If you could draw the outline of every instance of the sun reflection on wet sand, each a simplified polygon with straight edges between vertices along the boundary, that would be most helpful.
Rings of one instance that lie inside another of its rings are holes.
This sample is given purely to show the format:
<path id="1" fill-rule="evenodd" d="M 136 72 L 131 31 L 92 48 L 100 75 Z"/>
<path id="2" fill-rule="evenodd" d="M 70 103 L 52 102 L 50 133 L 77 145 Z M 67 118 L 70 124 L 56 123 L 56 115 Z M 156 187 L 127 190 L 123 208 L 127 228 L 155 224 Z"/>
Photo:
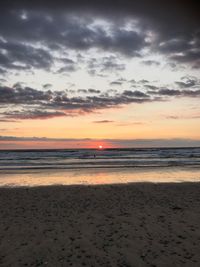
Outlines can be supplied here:
<path id="1" fill-rule="evenodd" d="M 154 168 L 146 170 L 142 170 L 138 168 L 130 169 L 95 169 L 91 169 L 83 170 L 61 170 L 19 171 L 14 171 L 0 172 L 0 186 L 40 186 L 60 184 L 61 185 L 72 185 L 81 184 L 85 185 L 92 184 L 90 185 L 105 184 L 125 183 L 138 182 L 183 182 L 187 181 L 196 182 L 200 181 L 200 168 L 193 169 L 187 168 L 188 169 L 172 168 Z"/>

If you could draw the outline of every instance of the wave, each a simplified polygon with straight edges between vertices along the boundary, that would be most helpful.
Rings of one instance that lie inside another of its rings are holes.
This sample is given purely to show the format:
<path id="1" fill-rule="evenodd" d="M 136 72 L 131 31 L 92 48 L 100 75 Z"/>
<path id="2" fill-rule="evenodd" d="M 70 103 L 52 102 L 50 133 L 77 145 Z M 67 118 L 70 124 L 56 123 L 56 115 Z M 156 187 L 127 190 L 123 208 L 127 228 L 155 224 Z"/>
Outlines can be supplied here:
<path id="1" fill-rule="evenodd" d="M 87 168 L 139 168 L 146 167 L 144 168 L 163 167 L 200 167 L 200 148 L 159 148 L 137 149 L 129 148 L 124 149 L 120 148 L 121 149 L 107 149 L 103 150 L 85 149 L 81 149 L 73 150 L 69 149 L 61 150 L 44 150 L 0 151 L 0 170 L 29 169 L 64 169 Z"/>

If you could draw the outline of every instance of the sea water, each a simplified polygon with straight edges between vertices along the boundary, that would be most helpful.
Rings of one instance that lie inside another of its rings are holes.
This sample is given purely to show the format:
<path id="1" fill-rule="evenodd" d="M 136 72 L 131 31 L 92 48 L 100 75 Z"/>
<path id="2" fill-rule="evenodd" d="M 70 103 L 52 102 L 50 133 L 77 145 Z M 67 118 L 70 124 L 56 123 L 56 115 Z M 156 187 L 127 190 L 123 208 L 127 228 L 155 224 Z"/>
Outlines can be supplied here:
<path id="1" fill-rule="evenodd" d="M 200 148 L 144 148 L 140 149 L 132 148 L 118 148 L 114 149 L 78 149 L 48 150 L 14 150 L 0 151 L 0 186 L 34 186 L 58 184 L 101 184 L 116 183 L 139 182 L 169 182 L 192 181 L 200 181 Z"/>

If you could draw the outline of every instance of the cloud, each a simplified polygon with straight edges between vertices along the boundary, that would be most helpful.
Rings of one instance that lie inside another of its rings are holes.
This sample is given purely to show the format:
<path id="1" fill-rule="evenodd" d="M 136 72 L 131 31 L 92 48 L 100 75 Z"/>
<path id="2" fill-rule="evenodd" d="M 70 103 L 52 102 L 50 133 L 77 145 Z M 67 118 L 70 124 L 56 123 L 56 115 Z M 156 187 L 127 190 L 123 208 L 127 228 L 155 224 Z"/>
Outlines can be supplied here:
<path id="1" fill-rule="evenodd" d="M 95 15 L 105 15 L 112 16 L 116 15 L 118 19 L 125 15 L 130 16 L 139 16 L 146 17 L 147 19 L 156 23 L 160 22 L 159 27 L 164 28 L 164 24 L 166 28 L 165 31 L 176 31 L 176 28 L 181 25 L 186 26 L 186 30 L 190 29 L 192 26 L 194 27 L 199 24 L 199 2 L 192 0 L 179 1 L 177 0 L 173 1 L 173 3 L 169 2 L 161 2 L 157 0 L 153 0 L 150 2 L 146 0 L 140 0 L 132 1 L 126 0 L 112 1 L 107 1 L 103 0 L 101 1 L 95 0 L 91 2 L 89 1 L 79 0 L 69 1 L 57 0 L 56 2 L 51 0 L 35 1 L 34 2 L 19 0 L 9 1 L 1 3 L 1 10 L 4 15 L 7 11 L 19 9 L 24 10 L 40 10 L 49 12 L 52 11 L 59 12 L 65 10 L 67 10 L 72 13 L 75 11 L 80 12 L 80 11 L 85 12 L 92 13 Z M 20 19 L 24 13 L 20 12 Z M 26 11 L 26 18 L 30 17 Z M 169 26 L 174 25 L 172 29 Z M 176 20 L 177 24 L 173 24 Z M 184 16 L 186 14 L 189 16 Z"/>
<path id="2" fill-rule="evenodd" d="M 65 138 L 54 138 L 38 137 L 24 137 L 8 136 L 0 136 L 0 141 L 41 141 L 45 142 L 64 141 L 66 142 L 71 141 L 69 142 L 74 141 L 75 141 L 79 139 L 72 139 L 74 138 L 69 139 Z M 91 140 L 86 138 L 84 139 L 80 139 L 83 140 Z"/>
<path id="3" fill-rule="evenodd" d="M 177 62 L 183 64 L 189 64 L 194 68 L 199 68 L 200 66 L 200 52 L 199 45 L 200 37 L 195 37 L 196 33 L 194 31 L 193 35 L 190 34 L 185 32 L 185 36 L 177 37 L 175 37 L 166 41 L 162 42 L 162 41 L 158 44 L 158 48 L 157 49 L 162 53 L 168 56 L 168 58 L 172 61 Z"/>
<path id="4" fill-rule="evenodd" d="M 48 83 L 46 84 L 44 84 L 43 87 L 45 89 L 50 89 L 52 86 L 52 84 Z"/>
<path id="5" fill-rule="evenodd" d="M 188 119 L 186 120 L 191 119 L 200 119 L 200 115 L 199 114 L 197 115 L 180 116 L 175 116 L 173 115 L 167 116 L 164 118 L 175 120 L 185 119 L 183 120 Z"/>
<path id="6" fill-rule="evenodd" d="M 117 126 L 124 126 L 122 127 L 127 126 L 131 127 L 129 126 L 133 125 L 142 125 L 146 124 L 146 123 L 138 121 L 139 122 L 135 121 L 137 122 L 122 122 L 117 124 Z"/>
<path id="7" fill-rule="evenodd" d="M 121 93 L 113 91 L 111 96 L 109 91 L 105 94 L 98 94 L 101 92 L 99 90 L 89 89 L 85 91 L 88 95 L 82 96 L 69 96 L 67 91 L 54 91 L 50 90 L 46 91 L 25 87 L 24 88 L 18 87 L 13 88 L 7 87 L 0 87 L 0 95 L 1 93 L 0 103 L 4 108 L 0 114 L 4 117 L 1 119 L 40 119 L 64 116 L 70 116 L 81 115 L 97 111 L 98 110 L 110 108 L 113 108 L 133 103 L 141 103 L 149 101 L 154 101 L 154 99 L 147 95 L 142 92 L 136 91 L 125 91 Z M 11 111 L 8 109 L 13 105 L 15 105 L 16 109 Z M 5 111 L 6 108 L 9 111 Z"/>
<path id="8" fill-rule="evenodd" d="M 195 67 L 196 69 L 200 68 L 200 50 L 198 50 L 194 51 L 192 47 L 191 49 L 183 52 L 182 52 L 181 56 L 180 54 L 176 54 L 171 56 L 171 59 L 177 61 L 181 63 L 188 63 L 192 65 L 194 69 Z"/>
<path id="9" fill-rule="evenodd" d="M 149 81 L 145 79 L 141 79 L 143 80 L 140 80 L 136 83 L 143 84 L 149 83 Z"/>
<path id="10" fill-rule="evenodd" d="M 110 21 L 108 17 L 104 19 L 107 21 L 108 29 L 107 29 L 101 25 L 94 25 L 95 18 L 88 20 L 86 15 L 71 14 L 70 12 L 66 12 L 65 10 L 57 12 L 53 10 L 42 10 L 38 11 L 30 10 L 26 10 L 27 19 L 23 19 L 21 15 L 21 11 L 18 9 L 13 11 L 7 10 L 7 13 L 2 13 L 0 19 L 0 32 L 3 39 L 0 43 L 0 49 L 4 49 L 5 53 L 1 53 L 0 60 L 1 66 L 12 69 L 13 68 L 18 68 L 22 65 L 14 64 L 12 62 L 19 62 L 27 67 L 32 66 L 36 68 L 40 68 L 49 69 L 53 59 L 50 50 L 63 52 L 65 50 L 85 51 L 94 48 L 98 50 L 112 52 L 132 57 L 139 56 L 139 52 L 146 44 L 144 33 L 115 26 L 114 21 Z M 72 62 L 63 59 L 67 65 L 67 70 L 72 68 Z M 43 48 L 38 48 L 38 44 L 42 47 Z"/>
<path id="11" fill-rule="evenodd" d="M 102 92 L 99 90 L 90 88 L 88 89 L 78 89 L 77 91 L 78 93 L 89 94 L 99 94 Z"/>
<path id="12" fill-rule="evenodd" d="M 134 91 L 126 90 L 122 93 L 126 96 L 132 97 L 145 98 L 149 98 L 150 96 L 140 91 L 136 90 Z"/>
<path id="13" fill-rule="evenodd" d="M 94 94 L 98 94 L 102 92 L 100 90 L 92 89 L 88 89 L 88 91 L 87 89 L 88 93 Z"/>
<path id="14" fill-rule="evenodd" d="M 48 111 L 36 110 L 32 109 L 30 110 L 22 110 L 18 111 L 18 110 L 10 112 L 4 112 L 4 116 L 8 119 L 14 120 L 13 119 L 19 120 L 30 119 L 48 119 L 56 117 L 61 117 L 66 116 L 66 113 L 58 111 Z"/>
<path id="15" fill-rule="evenodd" d="M 129 82 L 124 78 L 119 78 L 115 80 L 111 82 L 110 81 L 110 85 L 119 86 L 123 85 L 125 82 Z"/>
<path id="16" fill-rule="evenodd" d="M 17 122 L 18 124 L 19 121 L 18 120 L 14 120 L 7 118 L 9 119 L 4 119 L 0 118 L 0 122 L 10 122 L 8 123 Z"/>
<path id="17" fill-rule="evenodd" d="M 175 39 L 171 39 L 159 44 L 159 49 L 164 53 L 179 53 L 183 51 L 188 50 L 190 48 L 190 44 L 188 43 L 186 39 L 182 39 L 174 38 Z"/>
<path id="18" fill-rule="evenodd" d="M 99 76 L 106 73 L 116 73 L 124 71 L 126 69 L 126 65 L 122 63 L 121 64 L 116 56 L 106 56 L 108 57 L 103 57 L 99 59 L 95 58 L 90 58 L 87 64 L 88 73 L 91 75 L 97 75 Z"/>
<path id="19" fill-rule="evenodd" d="M 112 85 L 116 86 L 120 86 L 124 83 L 121 81 L 116 81 L 118 80 L 110 82 L 111 87 Z"/>
<path id="20" fill-rule="evenodd" d="M 3 75 L 7 73 L 7 70 L 0 67 L 0 74 L 4 74 Z M 1 57 L 1 56 L 0 55 L 0 57 Z M 0 58 L 0 60 L 1 60 L 1 59 Z"/>
<path id="21" fill-rule="evenodd" d="M 113 123 L 115 121 L 109 120 L 99 120 L 97 121 L 93 121 L 93 123 L 97 123 L 101 124 L 108 123 Z"/>
<path id="22" fill-rule="evenodd" d="M 153 93 L 156 94 L 164 96 L 180 96 L 182 93 L 182 91 L 173 89 L 164 88 L 160 89 L 157 91 Z"/>
<path id="23" fill-rule="evenodd" d="M 185 76 L 181 78 L 181 81 L 176 81 L 176 84 L 182 88 L 188 88 L 193 87 L 197 85 L 200 85 L 200 81 L 195 77 L 191 76 Z"/>
<path id="24" fill-rule="evenodd" d="M 62 62 L 62 67 L 59 68 L 56 72 L 56 73 L 60 73 L 73 72 L 77 71 L 79 68 L 78 64 L 74 60 L 67 58 L 59 58 L 58 60 Z"/>
<path id="25" fill-rule="evenodd" d="M 23 88 L 19 87 L 13 88 L 4 86 L 0 86 L 0 96 L 1 94 L 0 103 L 3 104 L 29 104 L 27 105 L 33 104 L 37 104 L 39 100 L 40 101 L 47 101 L 51 99 L 52 93 L 51 91 L 46 91 L 38 90 L 28 87 Z"/>
<path id="26" fill-rule="evenodd" d="M 7 80 L 3 78 L 0 78 L 0 83 L 4 83 L 8 81 Z"/>
<path id="27" fill-rule="evenodd" d="M 123 90 L 119 92 L 118 90 L 110 89 L 103 92 L 100 90 L 91 88 L 87 89 L 69 90 L 41 90 L 28 87 L 21 87 L 20 83 L 15 84 L 14 87 L 0 86 L 1 119 L 11 120 L 22 119 L 47 119 L 55 117 L 70 116 L 77 116 L 95 112 L 104 109 L 114 108 L 136 103 L 142 103 L 169 100 L 176 97 L 190 97 L 188 98 L 200 97 L 199 81 L 196 77 L 190 76 L 184 76 L 180 82 L 175 82 L 170 88 L 162 86 L 157 86 L 151 85 L 149 81 L 145 80 L 134 81 L 137 88 L 137 90 Z M 83 94 L 77 96 L 77 93 Z"/>
<path id="28" fill-rule="evenodd" d="M 160 64 L 160 62 L 153 60 L 145 60 L 141 61 L 141 63 L 147 66 L 159 66 Z"/>
<path id="29" fill-rule="evenodd" d="M 0 40 L 0 66 L 5 69 L 9 69 L 24 70 L 30 69 L 31 67 L 44 69 L 49 70 L 53 62 L 53 58 L 47 50 L 40 48 L 36 48 L 31 45 L 26 44 L 21 42 L 13 41 L 6 42 Z"/>
<path id="30" fill-rule="evenodd" d="M 88 90 L 86 89 L 78 89 L 77 92 L 86 94 L 87 92 L 88 94 Z"/>
<path id="31" fill-rule="evenodd" d="M 31 68 L 48 70 L 52 68 L 58 59 L 58 54 L 62 55 L 63 52 L 72 50 L 78 53 L 96 49 L 95 50 L 101 53 L 108 52 L 117 56 L 122 56 L 128 58 L 141 57 L 143 64 L 150 66 L 153 65 L 159 66 L 160 62 L 153 60 L 145 60 L 143 51 L 149 50 L 149 54 L 156 52 L 163 55 L 174 63 L 188 64 L 194 68 L 200 68 L 200 52 L 199 47 L 200 41 L 199 2 L 194 0 L 188 0 L 182 1 L 178 0 L 161 2 L 157 0 L 148 1 L 144 0 L 128 1 L 130 0 L 108 1 L 83 1 L 77 0 L 73 1 L 35 1 L 31 5 L 30 1 L 16 0 L 14 1 L 8 1 L 0 4 L 0 72 L 4 73 L 13 70 L 24 71 Z M 76 67 L 69 63 L 69 59 L 62 59 L 66 66 L 62 66 L 58 72 L 76 71 Z M 115 69 L 121 70 L 125 67 L 119 63 L 115 66 L 106 62 L 102 69 Z M 89 72 L 95 75 L 95 69 L 91 68 Z"/>
<path id="32" fill-rule="evenodd" d="M 15 88 L 20 88 L 24 86 L 26 84 L 23 82 L 16 82 L 15 85 L 14 83 L 12 87 Z"/>
<path id="33" fill-rule="evenodd" d="M 174 96 L 191 97 L 196 97 L 200 96 L 200 90 L 181 90 L 171 89 L 165 88 L 167 89 L 161 89 L 157 91 L 153 92 L 150 93 L 152 94 L 156 94 L 162 96 Z"/>
<path id="34" fill-rule="evenodd" d="M 101 65 L 101 70 L 102 72 L 107 71 L 122 71 L 126 69 L 125 64 L 122 64 L 117 62 L 117 58 L 112 56 L 108 57 L 104 57 L 103 60 L 103 61 Z"/>
<path id="35" fill-rule="evenodd" d="M 160 88 L 154 85 L 149 84 L 145 84 L 144 87 L 149 89 L 154 90 L 155 90 Z"/>
<path id="36" fill-rule="evenodd" d="M 68 65 L 64 66 L 58 69 L 57 72 L 57 73 L 61 73 L 74 72 L 78 70 L 78 68 L 74 65 Z"/>

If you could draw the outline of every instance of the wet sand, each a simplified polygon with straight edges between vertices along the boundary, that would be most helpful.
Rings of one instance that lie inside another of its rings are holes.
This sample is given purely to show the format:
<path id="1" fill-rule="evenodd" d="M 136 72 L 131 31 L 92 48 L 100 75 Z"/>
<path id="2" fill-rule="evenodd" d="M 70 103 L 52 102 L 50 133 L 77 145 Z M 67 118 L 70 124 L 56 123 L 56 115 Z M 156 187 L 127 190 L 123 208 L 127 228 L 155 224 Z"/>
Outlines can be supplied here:
<path id="1" fill-rule="evenodd" d="M 191 266 L 200 267 L 200 183 L 162 184 L 139 183 L 141 184 L 89 186 L 57 186 L 26 188 L 0 188 L 0 266 L 50 266 L 54 267 L 65 266 L 105 266 L 138 267 L 142 266 L 161 267 Z"/>

